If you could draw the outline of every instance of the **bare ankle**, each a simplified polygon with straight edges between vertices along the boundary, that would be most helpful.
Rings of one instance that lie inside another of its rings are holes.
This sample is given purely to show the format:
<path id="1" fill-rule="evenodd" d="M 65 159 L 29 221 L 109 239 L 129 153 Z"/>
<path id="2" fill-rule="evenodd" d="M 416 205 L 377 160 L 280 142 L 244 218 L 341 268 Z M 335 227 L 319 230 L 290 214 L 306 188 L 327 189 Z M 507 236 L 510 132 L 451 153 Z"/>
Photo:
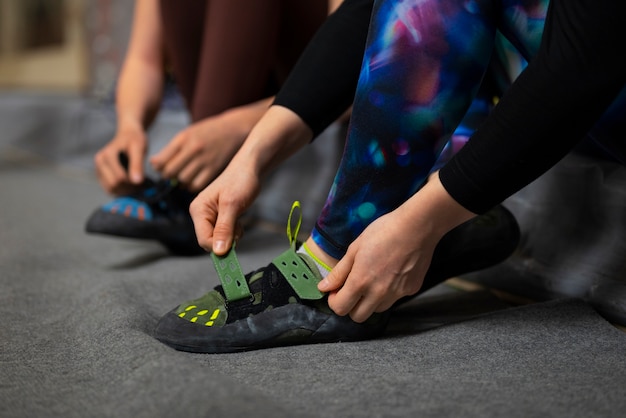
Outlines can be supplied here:
<path id="1" fill-rule="evenodd" d="M 338 262 L 338 260 L 334 258 L 329 255 L 320 247 L 314 241 L 310 235 L 304 243 L 307 250 L 307 253 L 317 259 L 318 263 L 320 261 L 331 269 L 335 267 Z"/>

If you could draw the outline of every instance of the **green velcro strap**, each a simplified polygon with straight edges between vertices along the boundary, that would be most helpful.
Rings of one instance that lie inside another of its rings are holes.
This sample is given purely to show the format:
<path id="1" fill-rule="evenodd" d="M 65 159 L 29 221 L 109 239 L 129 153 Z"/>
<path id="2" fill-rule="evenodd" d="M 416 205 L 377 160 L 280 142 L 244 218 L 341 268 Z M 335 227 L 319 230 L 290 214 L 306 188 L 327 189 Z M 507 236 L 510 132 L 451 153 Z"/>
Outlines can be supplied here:
<path id="1" fill-rule="evenodd" d="M 324 298 L 324 294 L 318 290 L 317 285 L 320 280 L 311 270 L 303 260 L 296 253 L 293 249 L 289 249 L 274 259 L 272 262 L 283 275 L 299 297 L 305 300 L 316 300 Z"/>
<path id="2" fill-rule="evenodd" d="M 229 252 L 223 256 L 218 256 L 211 252 L 211 256 L 223 288 L 227 301 L 234 301 L 251 297 L 251 293 L 239 263 L 233 246 Z"/>

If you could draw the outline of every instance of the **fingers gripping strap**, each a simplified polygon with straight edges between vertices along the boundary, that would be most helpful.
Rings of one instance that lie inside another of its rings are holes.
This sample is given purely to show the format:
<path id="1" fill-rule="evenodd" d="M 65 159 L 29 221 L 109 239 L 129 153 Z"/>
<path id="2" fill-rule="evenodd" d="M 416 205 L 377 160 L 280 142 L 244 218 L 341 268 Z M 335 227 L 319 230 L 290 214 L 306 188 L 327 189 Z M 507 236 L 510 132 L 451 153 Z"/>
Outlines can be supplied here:
<path id="1" fill-rule="evenodd" d="M 213 261 L 224 290 L 227 301 L 234 301 L 251 297 L 251 294 L 240 265 L 237 259 L 234 247 L 224 256 L 218 256 L 213 253 L 211 255 Z"/>
<path id="2" fill-rule="evenodd" d="M 296 253 L 292 248 L 274 259 L 273 263 L 283 275 L 299 297 L 306 300 L 317 300 L 323 298 L 324 294 L 318 290 L 317 285 L 319 281 L 318 277 L 312 272 L 302 259 Z"/>

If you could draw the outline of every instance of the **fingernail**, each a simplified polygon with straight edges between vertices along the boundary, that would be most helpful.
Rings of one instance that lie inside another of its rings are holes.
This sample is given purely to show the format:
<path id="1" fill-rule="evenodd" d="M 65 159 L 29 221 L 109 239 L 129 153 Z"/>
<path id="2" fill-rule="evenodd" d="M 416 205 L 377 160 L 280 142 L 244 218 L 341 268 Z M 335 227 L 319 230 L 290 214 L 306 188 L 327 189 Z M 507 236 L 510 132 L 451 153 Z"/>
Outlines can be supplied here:
<path id="1" fill-rule="evenodd" d="M 140 174 L 135 173 L 131 175 L 131 180 L 132 182 L 137 184 L 142 182 L 142 178 Z"/>
<path id="2" fill-rule="evenodd" d="M 325 278 L 318 283 L 318 290 L 323 291 L 324 291 L 328 288 L 329 284 L 328 280 Z"/>
<path id="3" fill-rule="evenodd" d="M 224 251 L 226 245 L 224 241 L 216 241 L 214 245 L 214 251 L 216 252 L 220 252 Z"/>

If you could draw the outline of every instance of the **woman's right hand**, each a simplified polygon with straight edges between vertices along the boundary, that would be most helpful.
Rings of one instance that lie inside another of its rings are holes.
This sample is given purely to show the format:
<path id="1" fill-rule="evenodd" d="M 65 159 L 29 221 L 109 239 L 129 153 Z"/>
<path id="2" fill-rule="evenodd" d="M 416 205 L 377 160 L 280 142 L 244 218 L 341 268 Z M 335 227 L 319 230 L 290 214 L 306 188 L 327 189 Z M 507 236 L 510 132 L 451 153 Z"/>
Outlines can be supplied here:
<path id="1" fill-rule="evenodd" d="M 312 131 L 297 114 L 286 108 L 279 106 L 271 106 L 252 130 L 242 146 L 223 172 L 201 192 L 191 204 L 190 211 L 193 220 L 198 243 L 201 247 L 218 255 L 226 254 L 242 231 L 237 220 L 252 204 L 259 194 L 261 182 L 266 174 L 295 152 L 310 142 L 312 138 Z"/>
<path id="2" fill-rule="evenodd" d="M 194 223 L 198 244 L 208 252 L 212 251 L 218 255 L 223 255 L 231 248 L 236 239 L 240 237 L 242 229 L 238 221 L 239 217 L 249 208 L 256 198 L 260 190 L 260 178 L 257 174 L 243 166 L 232 163 L 193 200 L 190 206 L 190 213 Z"/>
<path id="3" fill-rule="evenodd" d="M 97 176 L 100 184 L 106 192 L 115 195 L 127 194 L 133 191 L 138 185 L 142 184 L 144 177 L 144 170 L 143 166 L 147 148 L 147 138 L 143 129 L 133 129 L 129 130 L 119 131 L 114 138 L 95 155 L 94 160 Z M 125 153 L 128 158 L 128 172 L 120 160 L 120 153 Z"/>

